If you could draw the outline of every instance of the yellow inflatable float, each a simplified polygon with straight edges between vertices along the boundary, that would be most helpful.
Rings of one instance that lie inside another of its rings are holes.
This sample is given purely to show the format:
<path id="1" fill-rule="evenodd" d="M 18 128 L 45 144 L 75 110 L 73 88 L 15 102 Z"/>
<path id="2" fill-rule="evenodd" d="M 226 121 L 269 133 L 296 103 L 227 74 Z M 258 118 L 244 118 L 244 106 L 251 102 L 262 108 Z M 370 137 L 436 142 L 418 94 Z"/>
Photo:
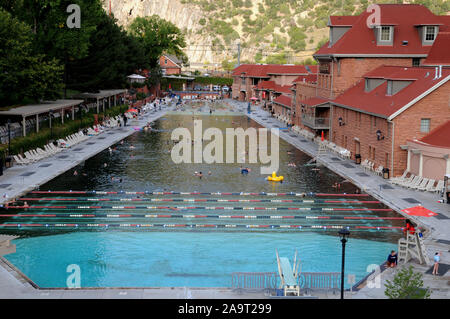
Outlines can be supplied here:
<path id="1" fill-rule="evenodd" d="M 278 182 L 282 182 L 284 178 L 283 176 L 277 176 L 275 172 L 274 173 L 273 171 L 272 176 L 267 177 L 267 180 L 270 181 Z"/>

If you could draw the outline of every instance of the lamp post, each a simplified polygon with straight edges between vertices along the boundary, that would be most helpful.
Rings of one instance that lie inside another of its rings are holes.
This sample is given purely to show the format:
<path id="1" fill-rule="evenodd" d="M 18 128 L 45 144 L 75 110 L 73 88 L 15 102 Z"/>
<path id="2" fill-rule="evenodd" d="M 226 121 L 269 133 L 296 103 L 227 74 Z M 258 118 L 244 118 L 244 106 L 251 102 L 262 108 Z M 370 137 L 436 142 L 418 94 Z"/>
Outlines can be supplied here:
<path id="1" fill-rule="evenodd" d="M 50 134 L 50 139 L 52 139 L 52 115 L 53 113 L 50 109 L 49 114 L 49 118 Z"/>
<path id="2" fill-rule="evenodd" d="M 342 258 L 341 277 L 341 295 L 340 299 L 344 299 L 344 275 L 345 255 L 345 246 L 348 238 L 350 234 L 349 230 L 346 228 L 342 228 L 339 232 L 339 236 L 341 240 L 342 246 Z"/>
<path id="3" fill-rule="evenodd" d="M 10 135 L 11 131 L 10 126 L 11 122 L 11 119 L 9 119 L 7 120 L 8 132 L 8 156 L 9 156 L 11 152 L 10 149 L 10 145 L 11 133 Z"/>

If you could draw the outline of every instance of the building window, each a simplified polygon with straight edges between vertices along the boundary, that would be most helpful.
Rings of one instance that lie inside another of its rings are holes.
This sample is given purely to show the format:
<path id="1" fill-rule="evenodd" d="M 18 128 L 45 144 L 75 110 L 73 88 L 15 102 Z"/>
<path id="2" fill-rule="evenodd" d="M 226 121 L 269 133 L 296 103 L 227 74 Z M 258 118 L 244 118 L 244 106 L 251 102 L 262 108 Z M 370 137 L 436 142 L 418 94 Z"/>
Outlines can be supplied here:
<path id="1" fill-rule="evenodd" d="M 412 61 L 412 66 L 415 67 L 419 67 L 420 65 L 420 58 L 413 58 Z"/>
<path id="2" fill-rule="evenodd" d="M 168 62 L 167 58 L 166 60 L 165 58 L 165 64 L 169 63 Z"/>
<path id="3" fill-rule="evenodd" d="M 426 26 L 425 29 L 425 41 L 434 41 L 435 37 L 435 27 L 433 26 Z"/>
<path id="4" fill-rule="evenodd" d="M 391 27 L 389 26 L 382 26 L 380 32 L 380 41 L 384 41 L 389 42 L 391 41 Z"/>
<path id="5" fill-rule="evenodd" d="M 393 89 L 393 82 L 392 80 L 388 80 L 387 83 L 387 95 L 392 95 Z"/>
<path id="6" fill-rule="evenodd" d="M 430 119 L 427 119 L 423 118 L 422 120 L 421 118 L 420 131 L 424 133 L 428 133 L 430 130 Z"/>

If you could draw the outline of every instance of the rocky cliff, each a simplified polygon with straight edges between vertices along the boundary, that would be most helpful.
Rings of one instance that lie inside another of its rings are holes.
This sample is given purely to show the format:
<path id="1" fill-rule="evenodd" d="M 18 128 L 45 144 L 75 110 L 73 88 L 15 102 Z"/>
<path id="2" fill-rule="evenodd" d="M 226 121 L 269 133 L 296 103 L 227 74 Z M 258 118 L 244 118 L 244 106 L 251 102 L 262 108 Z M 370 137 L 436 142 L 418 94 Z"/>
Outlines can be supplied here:
<path id="1" fill-rule="evenodd" d="M 187 44 L 186 53 L 192 66 L 206 62 L 212 63 L 215 61 L 220 61 L 222 55 L 212 51 L 205 44 L 212 43 L 209 35 L 197 34 L 201 28 L 199 21 L 205 15 L 195 6 L 183 4 L 177 0 L 111 0 L 111 11 L 121 24 L 126 27 L 132 22 L 135 17 L 144 16 L 158 15 L 162 18 L 173 23 L 186 33 L 186 40 Z M 109 11 L 109 0 L 104 0 L 104 4 L 105 10 Z"/>

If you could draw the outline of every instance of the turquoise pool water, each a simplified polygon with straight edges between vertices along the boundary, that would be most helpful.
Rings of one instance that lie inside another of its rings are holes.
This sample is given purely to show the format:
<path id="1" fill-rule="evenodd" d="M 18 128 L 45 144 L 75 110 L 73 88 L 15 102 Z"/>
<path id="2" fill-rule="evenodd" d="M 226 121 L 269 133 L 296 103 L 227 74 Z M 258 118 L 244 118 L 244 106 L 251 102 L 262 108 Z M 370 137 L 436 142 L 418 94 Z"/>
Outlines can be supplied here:
<path id="1" fill-rule="evenodd" d="M 297 248 L 305 272 L 340 272 L 341 244 L 337 235 L 337 229 L 246 229 L 220 229 L 120 227 L 87 227 L 88 224 L 172 224 L 257 225 L 343 225 L 351 227 L 351 236 L 347 245 L 346 274 L 355 274 L 357 282 L 366 275 L 367 265 L 383 263 L 391 249 L 396 249 L 396 243 L 401 234 L 398 230 L 357 229 L 353 227 L 382 227 L 401 226 L 404 221 L 388 219 L 398 217 L 394 212 L 371 210 L 387 208 L 379 203 L 346 203 L 344 196 L 321 198 L 325 200 L 340 200 L 342 203 L 216 202 L 142 202 L 124 203 L 119 200 L 167 198 L 172 200 L 181 198 L 210 199 L 292 199 L 296 197 L 232 196 L 225 197 L 196 195 L 192 196 L 102 195 L 26 194 L 37 199 L 28 203 L 42 208 L 2 210 L 2 214 L 15 215 L 0 218 L 0 232 L 22 237 L 14 241 L 18 251 L 5 257 L 41 287 L 65 287 L 68 276 L 67 267 L 74 264 L 81 268 L 81 287 L 230 287 L 232 272 L 277 272 L 275 249 L 292 261 L 294 253 Z M 245 176 L 240 174 L 240 164 L 174 164 L 170 157 L 170 131 L 178 126 L 194 129 L 192 115 L 171 114 L 153 123 L 158 132 L 138 132 L 114 146 L 111 155 L 107 149 L 40 187 L 40 190 L 119 191 L 236 192 L 297 192 L 354 193 L 356 187 L 326 168 L 314 169 L 305 165 L 311 158 L 280 139 L 280 174 L 285 177 L 284 183 L 270 183 L 259 172 L 260 164 L 248 164 L 252 172 Z M 260 127 L 257 123 L 243 116 L 200 116 L 203 121 L 203 128 L 217 127 L 223 130 L 228 127 Z M 204 206 L 236 206 L 293 207 L 312 208 L 304 211 L 286 210 L 209 210 Z M 199 209 L 118 209 L 113 207 L 129 204 L 139 206 L 203 206 Z M 256 218 L 223 218 L 223 215 L 252 215 Z M 202 180 L 193 176 L 194 171 L 204 171 Z M 77 205 L 93 205 L 97 208 L 77 209 Z M 339 211 L 319 210 L 331 207 L 348 209 Z M 60 200 L 68 197 L 78 198 L 76 202 Z M 281 219 L 288 214 L 302 219 Z M 153 216 L 158 214 L 177 215 L 162 218 Z M 185 215 L 209 215 L 196 219 Z M 339 190 L 332 187 L 334 183 L 342 183 Z M 370 197 L 364 197 L 363 201 L 375 201 Z M 37 227 L 26 227 L 27 224 L 42 225 Z M 78 226 L 58 227 L 63 224 Z M 294 162 L 297 167 L 287 166 Z M 101 199 L 86 203 L 93 198 Z"/>
<path id="2" fill-rule="evenodd" d="M 10 261 L 41 287 L 65 287 L 68 276 L 67 267 L 72 264 L 80 266 L 82 287 L 166 287 L 174 286 L 203 287 L 231 287 L 231 272 L 277 272 L 275 249 L 278 249 L 280 256 L 288 257 L 292 264 L 295 248 L 302 262 L 302 270 L 306 272 L 340 272 L 341 262 L 341 244 L 338 237 L 311 232 L 293 233 L 230 233 L 205 232 L 80 232 L 49 236 L 40 236 L 16 240 L 17 252 L 6 257 Z M 384 261 L 391 249 L 395 249 L 395 245 L 391 243 L 351 238 L 346 247 L 346 274 L 356 274 L 357 281 L 367 275 L 367 266 L 372 263 L 380 264 Z"/>

